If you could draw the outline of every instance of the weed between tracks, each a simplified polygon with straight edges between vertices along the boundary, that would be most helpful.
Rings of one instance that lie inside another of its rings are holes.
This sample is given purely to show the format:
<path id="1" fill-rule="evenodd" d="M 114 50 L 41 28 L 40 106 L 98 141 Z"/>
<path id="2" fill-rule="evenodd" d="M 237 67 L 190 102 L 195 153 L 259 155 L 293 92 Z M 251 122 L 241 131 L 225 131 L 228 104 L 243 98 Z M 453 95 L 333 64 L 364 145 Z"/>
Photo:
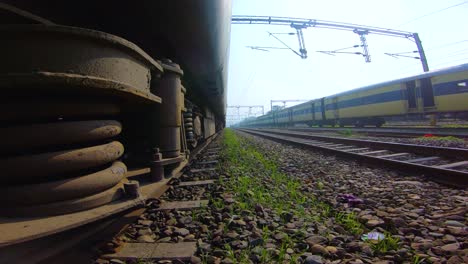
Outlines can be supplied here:
<path id="1" fill-rule="evenodd" d="M 350 129 L 346 129 L 342 130 L 339 130 L 336 132 L 342 136 L 346 137 L 350 137 L 354 136 L 354 132 Z"/>
<path id="2" fill-rule="evenodd" d="M 278 159 L 275 153 L 269 153 L 265 155 L 258 150 L 246 139 L 237 137 L 232 130 L 226 129 L 224 133 L 224 145 L 222 155 L 224 161 L 220 166 L 228 177 L 224 178 L 220 184 L 225 185 L 226 194 L 231 195 L 234 201 L 228 206 L 232 214 L 237 213 L 257 215 L 265 208 L 271 209 L 271 213 L 284 225 L 294 219 L 306 223 L 300 228 L 295 229 L 293 233 L 287 232 L 278 235 L 278 229 L 267 224 L 260 226 L 262 237 L 262 245 L 269 241 L 276 243 L 276 250 L 270 250 L 263 246 L 252 245 L 239 249 L 234 249 L 229 243 L 223 248 L 227 257 L 240 263 L 246 263 L 253 252 L 259 256 L 261 263 L 282 262 L 297 263 L 298 257 L 308 249 L 298 249 L 298 244 L 305 241 L 306 228 L 318 222 L 324 222 L 331 218 L 351 234 L 360 235 L 365 230 L 354 214 L 338 213 L 328 204 L 318 200 L 312 194 L 301 191 L 302 183 L 297 179 L 291 177 L 280 171 L 276 164 Z M 211 205 L 218 210 L 226 209 L 226 199 L 218 198 L 211 198 Z M 294 248 L 294 253 L 287 255 L 287 251 L 291 252 Z"/>
<path id="3" fill-rule="evenodd" d="M 436 136 L 424 136 L 422 137 L 415 138 L 418 140 L 423 141 L 435 142 L 433 141 L 448 142 L 464 143 L 466 141 L 463 139 L 451 136 L 446 136 L 442 137 Z"/>
<path id="4" fill-rule="evenodd" d="M 227 166 L 224 167 L 226 172 L 230 177 L 226 183 L 236 196 L 236 205 L 241 209 L 253 210 L 259 205 L 273 209 L 279 215 L 283 215 L 287 213 L 293 213 L 305 218 L 311 218 L 314 220 L 322 220 L 326 217 L 330 217 L 330 205 L 318 201 L 311 195 L 306 194 L 300 191 L 301 183 L 299 180 L 292 178 L 279 170 L 277 166 L 277 159 L 274 153 L 267 157 L 261 153 L 245 139 L 238 138 L 232 131 L 228 130 L 225 133 L 225 151 L 224 155 Z M 313 208 L 322 209 L 317 210 L 314 215 L 305 214 L 305 208 Z"/>
<path id="5" fill-rule="evenodd" d="M 400 242 L 398 238 L 396 238 L 389 233 L 387 233 L 389 232 L 385 233 L 385 238 L 372 243 L 371 241 L 370 243 L 371 247 L 376 254 L 384 254 L 392 250 L 397 250 L 399 247 L 399 242 Z"/>

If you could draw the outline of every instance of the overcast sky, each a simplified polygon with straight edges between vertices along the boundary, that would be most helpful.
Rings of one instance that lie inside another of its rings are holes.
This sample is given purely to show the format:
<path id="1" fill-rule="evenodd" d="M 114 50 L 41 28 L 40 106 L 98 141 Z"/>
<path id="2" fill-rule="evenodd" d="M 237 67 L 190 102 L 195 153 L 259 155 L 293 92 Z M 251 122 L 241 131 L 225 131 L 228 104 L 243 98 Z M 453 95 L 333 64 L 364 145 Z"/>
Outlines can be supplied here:
<path id="1" fill-rule="evenodd" d="M 420 61 L 412 58 L 393 58 L 383 53 L 391 53 L 406 52 L 416 50 L 416 45 L 408 39 L 368 34 L 367 38 L 372 62 L 367 64 L 362 56 L 343 54 L 332 56 L 316 52 L 320 50 L 334 50 L 360 44 L 359 36 L 351 32 L 330 29 L 310 28 L 303 31 L 309 58 L 303 59 L 288 50 L 257 51 L 245 46 L 283 47 L 281 43 L 270 36 L 267 32 L 278 33 L 296 32 L 287 26 L 257 25 L 244 25 L 232 24 L 228 82 L 228 106 L 243 105 L 263 105 L 266 111 L 270 111 L 270 100 L 299 99 L 315 99 L 367 85 L 421 73 L 422 69 Z M 468 63 L 468 1 L 458 0 L 353 0 L 233 0 L 233 15 L 281 16 L 325 20 L 401 30 L 419 33 L 425 50 L 430 70 Z M 276 35 L 283 41 L 298 51 L 297 36 Z M 227 121 L 237 118 L 237 109 L 228 108 Z M 241 109 L 239 113 L 243 116 L 248 114 L 248 109 Z M 252 114 L 259 113 L 258 109 L 252 109 Z M 362 51 L 358 48 L 348 51 Z"/>

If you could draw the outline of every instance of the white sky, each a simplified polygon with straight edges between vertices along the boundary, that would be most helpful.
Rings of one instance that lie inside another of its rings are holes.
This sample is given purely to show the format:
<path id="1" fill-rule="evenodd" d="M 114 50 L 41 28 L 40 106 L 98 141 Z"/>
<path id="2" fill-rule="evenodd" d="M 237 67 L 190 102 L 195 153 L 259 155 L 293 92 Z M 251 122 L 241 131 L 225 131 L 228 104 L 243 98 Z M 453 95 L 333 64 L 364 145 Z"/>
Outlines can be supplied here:
<path id="1" fill-rule="evenodd" d="M 256 25 L 246 25 L 232 24 L 228 82 L 228 106 L 241 105 L 264 105 L 266 112 L 270 110 L 270 100 L 299 99 L 314 99 L 371 84 L 420 73 L 423 69 L 419 60 L 408 58 L 396 59 L 383 54 L 417 50 L 416 45 L 408 39 L 376 35 L 366 35 L 372 62 L 366 64 L 362 56 L 342 54 L 332 56 L 315 52 L 319 50 L 333 50 L 360 44 L 359 36 L 353 32 L 316 28 L 303 29 L 308 56 L 305 60 L 288 50 L 255 51 L 245 46 L 267 46 L 281 47 L 281 43 L 268 35 L 267 31 L 274 33 L 296 31 L 288 26 Z M 316 19 L 401 30 L 419 33 L 425 50 L 430 69 L 443 68 L 468 62 L 468 1 L 456 0 L 333 0 L 233 0 L 233 15 L 277 16 Z M 294 49 L 298 50 L 297 36 L 276 35 Z M 227 121 L 237 117 L 237 109 L 228 108 Z M 244 116 L 248 113 L 248 109 L 240 109 L 239 114 Z M 260 110 L 253 108 L 252 113 L 257 114 Z M 362 51 L 359 47 L 348 51 Z"/>

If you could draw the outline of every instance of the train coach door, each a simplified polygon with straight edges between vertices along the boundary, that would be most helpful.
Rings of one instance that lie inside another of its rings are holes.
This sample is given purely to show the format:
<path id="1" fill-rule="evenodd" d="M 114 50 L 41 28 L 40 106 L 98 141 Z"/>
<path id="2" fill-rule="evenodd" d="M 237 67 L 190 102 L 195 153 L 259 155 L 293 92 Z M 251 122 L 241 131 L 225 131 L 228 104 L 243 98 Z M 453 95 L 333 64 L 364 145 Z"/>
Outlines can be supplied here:
<path id="1" fill-rule="evenodd" d="M 311 104 L 311 109 L 313 124 L 315 124 L 316 117 L 315 116 L 315 102 Z"/>
<path id="2" fill-rule="evenodd" d="M 424 108 L 430 107 L 434 107 L 435 106 L 433 89 L 432 84 L 430 78 L 424 78 L 426 79 L 421 79 L 420 82 L 421 95 L 423 103 Z"/>
<path id="3" fill-rule="evenodd" d="M 325 110 L 326 112 L 325 105 L 325 97 L 323 98 L 321 98 L 321 107 L 322 121 L 322 125 L 324 122 L 325 124 L 326 116 Z"/>
<path id="4" fill-rule="evenodd" d="M 271 110 L 272 112 L 272 122 L 274 127 L 278 126 L 277 125 L 277 115 L 276 111 Z"/>
<path id="5" fill-rule="evenodd" d="M 412 112 L 412 111 L 417 109 L 416 90 L 416 81 L 412 80 L 414 81 L 409 81 L 405 83 L 406 89 L 407 98 L 408 106 L 408 112 Z"/>
<path id="6" fill-rule="evenodd" d="M 293 124 L 293 109 L 288 109 L 288 116 L 289 126 L 292 126 Z"/>
<path id="7" fill-rule="evenodd" d="M 339 118 L 339 114 L 338 101 L 338 97 L 334 97 L 333 100 L 333 112 L 336 123 Z"/>

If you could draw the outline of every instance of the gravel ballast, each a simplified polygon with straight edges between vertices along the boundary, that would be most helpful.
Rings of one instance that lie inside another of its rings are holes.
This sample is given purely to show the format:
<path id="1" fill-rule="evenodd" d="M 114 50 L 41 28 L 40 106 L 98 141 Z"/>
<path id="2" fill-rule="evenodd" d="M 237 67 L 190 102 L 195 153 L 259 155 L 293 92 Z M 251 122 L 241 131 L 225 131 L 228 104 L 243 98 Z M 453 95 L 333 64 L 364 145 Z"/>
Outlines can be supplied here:
<path id="1" fill-rule="evenodd" d="M 262 153 L 275 153 L 279 158 L 279 167 L 290 176 L 302 179 L 303 184 L 302 191 L 312 193 L 320 200 L 325 201 L 341 211 L 354 212 L 368 230 L 387 231 L 400 240 L 400 245 L 398 251 L 385 253 L 380 259 L 397 263 L 403 262 L 412 263 L 419 261 L 424 261 L 428 263 L 461 263 L 468 262 L 467 215 L 468 194 L 466 190 L 455 189 L 422 179 L 419 175 L 404 175 L 391 170 L 370 168 L 359 163 L 289 146 L 240 132 L 243 137 L 249 138 Z M 343 246 L 347 253 L 354 252 L 355 261 L 359 260 L 368 263 L 375 263 L 365 243 L 357 239 L 353 241 L 358 245 Z M 358 204 L 341 203 L 339 197 L 343 194 L 352 194 L 363 202 Z M 337 263 L 348 263 L 344 260 Z"/>
<path id="2" fill-rule="evenodd" d="M 119 239 L 125 242 L 162 243 L 197 242 L 197 253 L 190 261 L 168 260 L 142 263 L 337 263 L 468 263 L 468 242 L 467 215 L 468 191 L 450 188 L 424 179 L 418 175 L 402 175 L 392 170 L 371 168 L 353 161 L 339 159 L 333 156 L 289 146 L 248 134 L 227 129 L 216 144 L 221 148 L 217 170 L 193 174 L 188 169 L 160 199 L 166 201 L 209 200 L 208 206 L 189 210 L 158 211 L 159 199 L 149 200 L 146 211 Z M 217 180 L 214 185 L 184 187 L 177 187 L 178 181 Z M 371 239 L 376 233 L 381 235 L 380 240 Z M 191 168 L 204 167 L 195 164 Z M 126 263 L 140 263 L 136 260 Z"/>

